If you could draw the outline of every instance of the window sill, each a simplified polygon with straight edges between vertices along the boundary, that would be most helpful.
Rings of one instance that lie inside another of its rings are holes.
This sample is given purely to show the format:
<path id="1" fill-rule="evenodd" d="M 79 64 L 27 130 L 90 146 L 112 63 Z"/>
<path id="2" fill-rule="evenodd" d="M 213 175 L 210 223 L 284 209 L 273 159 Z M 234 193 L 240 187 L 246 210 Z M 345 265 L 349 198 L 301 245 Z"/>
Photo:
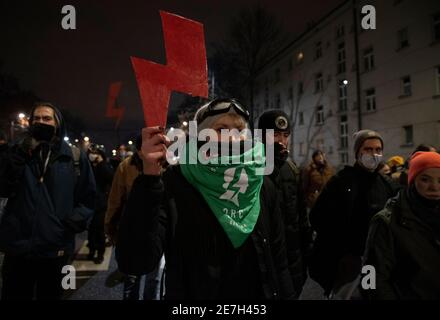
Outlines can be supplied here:
<path id="1" fill-rule="evenodd" d="M 412 96 L 412 94 L 407 94 L 405 95 L 406 94 L 398 96 L 398 99 L 403 99 L 408 98 Z"/>
<path id="2" fill-rule="evenodd" d="M 407 143 L 405 144 L 401 144 L 400 147 L 403 148 L 410 148 L 414 147 L 414 143 Z"/>

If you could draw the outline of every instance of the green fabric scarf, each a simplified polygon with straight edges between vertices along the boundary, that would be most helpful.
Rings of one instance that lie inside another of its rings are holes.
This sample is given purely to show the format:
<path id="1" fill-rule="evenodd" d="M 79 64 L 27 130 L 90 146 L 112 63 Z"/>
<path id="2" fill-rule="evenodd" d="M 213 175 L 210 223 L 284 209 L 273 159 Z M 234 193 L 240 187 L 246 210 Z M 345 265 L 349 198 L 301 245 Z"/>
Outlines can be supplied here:
<path id="1" fill-rule="evenodd" d="M 202 164 L 197 161 L 197 152 L 187 152 L 188 148 L 188 143 L 183 151 L 182 158 L 187 160 L 186 164 L 180 164 L 181 171 L 186 180 L 200 192 L 226 233 L 235 249 L 241 246 L 253 230 L 258 218 L 260 211 L 260 192 L 263 182 L 263 175 L 257 175 L 255 170 L 263 168 L 265 161 L 263 144 L 257 142 L 254 147 L 240 155 L 217 157 L 218 164 Z M 229 160 L 229 164 L 221 164 L 224 163 Z M 192 158 L 191 162 L 188 161 Z"/>

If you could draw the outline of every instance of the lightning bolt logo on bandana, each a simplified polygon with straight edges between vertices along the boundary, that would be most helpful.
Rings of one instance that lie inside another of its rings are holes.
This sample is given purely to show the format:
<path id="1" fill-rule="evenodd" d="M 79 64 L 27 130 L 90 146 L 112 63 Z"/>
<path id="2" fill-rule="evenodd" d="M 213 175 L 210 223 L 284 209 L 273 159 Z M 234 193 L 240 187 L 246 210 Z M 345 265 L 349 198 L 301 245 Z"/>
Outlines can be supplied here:
<path id="1" fill-rule="evenodd" d="M 238 197 L 240 193 L 245 194 L 248 187 L 248 176 L 244 168 L 241 171 L 239 180 L 231 187 L 239 190 L 236 191 L 228 189 L 230 185 L 234 179 L 236 171 L 235 167 L 225 170 L 224 178 L 225 182 L 222 187 L 227 191 L 222 195 L 221 194 L 220 199 L 228 200 L 234 203 L 238 207 L 240 206 Z"/>

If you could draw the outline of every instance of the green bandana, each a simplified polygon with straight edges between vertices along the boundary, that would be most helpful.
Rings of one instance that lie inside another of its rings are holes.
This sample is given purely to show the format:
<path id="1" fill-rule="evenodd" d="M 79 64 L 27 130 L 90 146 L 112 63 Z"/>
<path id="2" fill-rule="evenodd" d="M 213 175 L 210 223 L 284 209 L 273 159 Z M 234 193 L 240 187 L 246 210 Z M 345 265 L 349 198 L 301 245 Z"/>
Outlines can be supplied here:
<path id="1" fill-rule="evenodd" d="M 263 174 L 257 175 L 256 172 L 264 168 L 264 149 L 263 144 L 257 142 L 253 148 L 240 155 L 217 157 L 218 164 L 202 164 L 197 161 L 197 152 L 191 152 L 187 155 L 188 143 L 183 151 L 182 158 L 187 160 L 186 164 L 180 164 L 181 171 L 186 180 L 200 192 L 226 233 L 235 248 L 240 247 L 251 233 L 257 221 L 260 211 L 260 192 L 263 182 Z"/>

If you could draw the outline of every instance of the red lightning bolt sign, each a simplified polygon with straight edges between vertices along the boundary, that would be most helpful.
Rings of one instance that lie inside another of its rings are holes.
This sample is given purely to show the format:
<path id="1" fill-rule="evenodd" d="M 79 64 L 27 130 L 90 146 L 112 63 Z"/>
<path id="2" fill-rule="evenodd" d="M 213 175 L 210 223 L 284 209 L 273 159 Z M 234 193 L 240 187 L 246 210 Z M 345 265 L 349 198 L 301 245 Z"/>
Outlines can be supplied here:
<path id="1" fill-rule="evenodd" d="M 208 88 L 206 54 L 203 25 L 197 22 L 175 15 L 161 11 L 160 13 L 162 21 L 167 62 L 167 65 L 160 65 L 153 62 L 144 60 L 139 58 L 131 57 L 140 93 L 144 114 L 144 118 L 146 126 L 160 126 L 165 127 L 166 123 L 168 107 L 171 91 L 176 91 L 194 96 L 208 97 Z"/>
<path id="2" fill-rule="evenodd" d="M 116 108 L 116 101 L 118 96 L 121 89 L 122 83 L 120 82 L 115 82 L 117 83 L 112 83 L 109 88 L 109 92 L 108 96 L 106 112 L 106 117 L 112 118 L 116 118 L 116 123 L 115 127 L 117 128 L 118 127 L 126 109 L 123 107 Z"/>

